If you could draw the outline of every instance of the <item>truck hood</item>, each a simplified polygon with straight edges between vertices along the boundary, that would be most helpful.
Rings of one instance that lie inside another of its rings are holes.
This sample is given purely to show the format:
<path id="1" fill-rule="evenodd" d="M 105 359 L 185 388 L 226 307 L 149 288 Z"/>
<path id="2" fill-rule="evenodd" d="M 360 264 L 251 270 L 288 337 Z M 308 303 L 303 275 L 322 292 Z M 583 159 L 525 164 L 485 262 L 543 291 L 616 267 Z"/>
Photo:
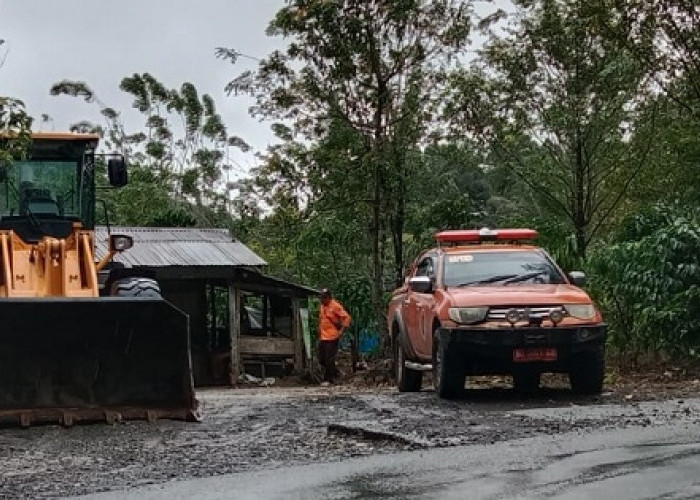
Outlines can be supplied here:
<path id="1" fill-rule="evenodd" d="M 454 307 L 514 305 L 548 305 L 571 304 L 587 304 L 592 302 L 588 294 L 578 287 L 571 285 L 543 285 L 520 285 L 468 287 L 458 288 L 449 288 L 443 292 Z"/>

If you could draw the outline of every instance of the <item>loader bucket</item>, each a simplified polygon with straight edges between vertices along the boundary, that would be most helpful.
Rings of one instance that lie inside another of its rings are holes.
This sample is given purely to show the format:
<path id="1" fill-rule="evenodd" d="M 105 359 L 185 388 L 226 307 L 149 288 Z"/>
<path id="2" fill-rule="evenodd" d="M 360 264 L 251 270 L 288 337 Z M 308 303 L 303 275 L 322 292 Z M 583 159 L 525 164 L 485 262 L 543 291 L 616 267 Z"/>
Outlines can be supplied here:
<path id="1" fill-rule="evenodd" d="M 97 298 L 58 298 L 0 299 L 0 422 L 20 423 L 23 427 L 38 422 L 57 422 L 67 426 L 79 421 L 138 419 L 154 420 L 160 418 L 199 420 L 194 393 L 189 344 L 189 321 L 186 315 L 162 298 L 101 297 Z"/>

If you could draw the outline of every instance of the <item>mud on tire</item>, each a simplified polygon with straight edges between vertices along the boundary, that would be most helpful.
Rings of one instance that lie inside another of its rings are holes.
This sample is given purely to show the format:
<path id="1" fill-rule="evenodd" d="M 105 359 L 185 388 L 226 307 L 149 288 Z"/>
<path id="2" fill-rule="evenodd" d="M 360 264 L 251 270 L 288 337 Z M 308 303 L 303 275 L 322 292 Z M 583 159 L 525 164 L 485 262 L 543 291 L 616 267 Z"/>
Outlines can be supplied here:
<path id="1" fill-rule="evenodd" d="M 465 381 L 465 369 L 462 360 L 453 352 L 446 348 L 439 340 L 437 334 L 434 334 L 433 357 L 433 377 L 435 390 L 439 397 L 446 399 L 453 399 L 461 395 L 464 389 Z"/>
<path id="2" fill-rule="evenodd" d="M 605 375 L 605 354 L 604 347 L 602 346 L 592 352 L 586 352 L 578 354 L 573 358 L 569 376 L 571 387 L 574 393 L 584 395 L 596 395 L 602 393 Z"/>
<path id="3" fill-rule="evenodd" d="M 416 392 L 421 391 L 423 374 L 419 371 L 409 369 L 405 367 L 405 363 L 406 359 L 404 350 L 398 338 L 394 340 L 393 345 L 394 375 L 399 392 Z"/>
<path id="4" fill-rule="evenodd" d="M 110 294 L 113 296 L 147 298 L 145 297 L 161 298 L 161 292 L 159 284 L 154 280 L 150 278 L 136 277 L 130 277 L 117 280 L 112 284 Z"/>

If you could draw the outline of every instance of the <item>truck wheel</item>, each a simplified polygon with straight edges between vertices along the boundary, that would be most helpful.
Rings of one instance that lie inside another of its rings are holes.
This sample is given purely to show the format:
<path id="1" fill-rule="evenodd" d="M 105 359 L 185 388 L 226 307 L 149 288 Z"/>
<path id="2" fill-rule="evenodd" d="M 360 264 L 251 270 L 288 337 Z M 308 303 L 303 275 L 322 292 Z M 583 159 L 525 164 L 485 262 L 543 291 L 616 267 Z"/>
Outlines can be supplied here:
<path id="1" fill-rule="evenodd" d="M 433 358 L 433 376 L 435 389 L 439 397 L 446 399 L 453 399 L 459 396 L 463 392 L 465 383 L 465 370 L 463 365 L 455 354 L 444 347 L 444 345 L 438 340 L 437 335 L 434 335 Z"/>
<path id="2" fill-rule="evenodd" d="M 605 355 L 604 348 L 600 347 L 593 352 L 586 352 L 576 355 L 572 360 L 572 365 L 570 369 L 569 378 L 573 392 L 584 395 L 593 395 L 600 394 L 603 388 L 605 373 Z"/>
<path id="3" fill-rule="evenodd" d="M 162 297 L 159 285 L 156 281 L 150 278 L 136 277 L 130 277 L 117 280 L 112 284 L 111 291 L 111 296 L 130 297 L 137 297 L 142 298 L 147 297 L 160 298 Z"/>
<path id="4" fill-rule="evenodd" d="M 399 392 L 417 392 L 421 390 L 422 384 L 422 372 L 410 369 L 405 367 L 405 363 L 406 359 L 404 350 L 398 339 L 395 339 L 394 344 L 394 369 L 396 382 Z"/>
<path id="5" fill-rule="evenodd" d="M 541 373 L 532 370 L 524 369 L 522 370 L 518 370 L 512 373 L 514 390 L 519 393 L 524 394 L 532 394 L 538 391 L 540 384 Z"/>

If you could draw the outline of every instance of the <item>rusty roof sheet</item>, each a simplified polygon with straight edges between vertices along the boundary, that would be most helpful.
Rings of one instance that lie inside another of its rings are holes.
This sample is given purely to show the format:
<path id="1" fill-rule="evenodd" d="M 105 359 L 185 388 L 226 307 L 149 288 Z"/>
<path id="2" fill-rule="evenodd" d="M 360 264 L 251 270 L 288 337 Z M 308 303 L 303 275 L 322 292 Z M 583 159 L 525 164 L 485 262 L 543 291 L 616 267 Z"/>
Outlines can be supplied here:
<path id="1" fill-rule="evenodd" d="M 45 140 L 64 140 L 87 141 L 98 141 L 102 138 L 97 134 L 91 134 L 67 132 L 33 132 L 30 137 L 34 140 L 42 139 Z"/>
<path id="2" fill-rule="evenodd" d="M 114 260 L 123 263 L 127 266 L 173 267 L 221 266 L 228 267 L 253 266 L 266 266 L 266 262 L 241 242 L 232 237 L 228 229 L 176 228 L 155 228 L 111 226 L 111 234 L 124 234 L 134 237 L 134 247 L 115 256 Z M 108 252 L 108 235 L 107 228 L 103 226 L 96 226 L 95 231 L 96 256 L 99 260 Z"/>

